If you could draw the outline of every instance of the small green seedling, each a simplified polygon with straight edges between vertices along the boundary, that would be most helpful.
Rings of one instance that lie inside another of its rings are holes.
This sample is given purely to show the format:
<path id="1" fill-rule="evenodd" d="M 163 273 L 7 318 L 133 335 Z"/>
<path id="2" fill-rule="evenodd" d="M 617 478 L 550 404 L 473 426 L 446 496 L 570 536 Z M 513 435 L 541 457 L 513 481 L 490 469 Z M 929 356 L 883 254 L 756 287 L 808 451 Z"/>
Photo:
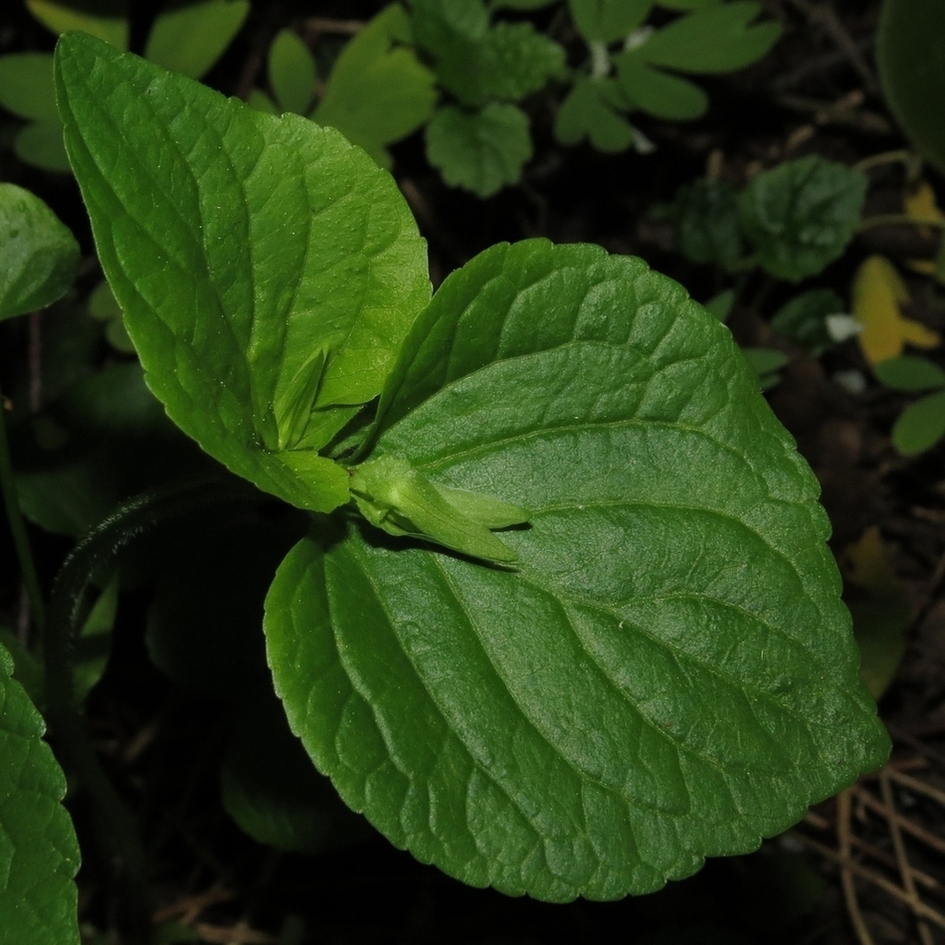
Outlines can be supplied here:
<path id="1" fill-rule="evenodd" d="M 437 98 L 435 74 L 422 63 L 411 43 L 410 19 L 406 10 L 399 4 L 391 4 L 382 10 L 347 43 L 336 60 L 321 97 L 315 102 L 317 66 L 312 52 L 295 33 L 284 29 L 273 39 L 268 58 L 269 85 L 272 97 L 256 88 L 250 98 L 251 105 L 274 114 L 289 112 L 305 115 L 320 124 L 338 128 L 352 142 L 367 151 L 381 167 L 390 167 L 391 159 L 388 147 L 425 125 L 433 116 Z"/>
<path id="2" fill-rule="evenodd" d="M 651 0 L 625 0 L 603 4 L 593 0 L 486 3 L 481 0 L 413 0 L 408 5 L 390 4 L 350 41 L 336 62 L 320 102 L 311 109 L 315 70 L 311 54 L 296 37 L 278 34 L 269 55 L 269 75 L 275 102 L 257 91 L 252 102 L 270 111 L 293 110 L 341 130 L 349 140 L 365 148 L 384 167 L 391 163 L 387 146 L 423 126 L 428 159 L 447 183 L 486 198 L 519 181 L 533 150 L 528 103 L 531 96 L 557 88 L 564 89 L 554 130 L 561 144 L 575 144 L 585 138 L 602 151 L 653 150 L 647 138 L 624 117 L 638 110 L 668 121 L 698 118 L 709 108 L 706 93 L 682 75 L 724 73 L 742 68 L 764 55 L 782 32 L 779 23 L 754 23 L 761 5 L 743 0 L 709 4 L 699 9 L 670 4 L 682 14 L 659 28 L 644 25 L 656 6 Z M 563 8 L 548 36 L 520 16 L 513 21 L 500 15 L 503 8 L 526 11 L 556 5 Z M 575 45 L 576 68 L 567 68 L 568 45 Z M 561 24 L 573 21 L 572 38 Z"/>
<path id="3" fill-rule="evenodd" d="M 733 272 L 759 266 L 774 277 L 795 282 L 816 275 L 841 256 L 859 229 L 868 180 L 862 172 L 813 155 L 783 163 L 754 177 L 740 192 L 727 182 L 707 178 L 695 182 L 679 191 L 674 209 L 677 247 L 692 262 L 713 264 Z M 746 244 L 753 250 L 744 256 Z"/>
<path id="4" fill-rule="evenodd" d="M 781 25 L 771 22 L 752 24 L 760 12 L 760 4 L 748 2 L 697 4 L 663 4 L 686 12 L 660 28 L 645 25 L 654 5 L 650 0 L 625 0 L 613 3 L 600 3 L 595 0 L 569 0 L 568 6 L 587 51 L 586 65 L 575 75 L 574 86 L 559 112 L 555 132 L 561 143 L 575 143 L 586 136 L 599 150 L 621 151 L 631 146 L 642 152 L 653 147 L 624 116 L 638 110 L 661 119 L 686 120 L 702 117 L 708 109 L 708 97 L 685 75 L 716 74 L 739 70 L 765 55 L 781 34 Z"/>

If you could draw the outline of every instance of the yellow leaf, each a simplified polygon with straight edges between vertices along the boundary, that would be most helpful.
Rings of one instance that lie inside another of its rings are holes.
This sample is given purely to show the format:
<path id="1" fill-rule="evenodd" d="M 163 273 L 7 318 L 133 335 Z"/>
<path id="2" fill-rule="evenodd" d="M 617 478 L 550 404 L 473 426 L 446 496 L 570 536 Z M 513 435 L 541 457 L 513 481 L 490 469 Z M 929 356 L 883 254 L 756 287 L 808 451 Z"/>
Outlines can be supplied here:
<path id="1" fill-rule="evenodd" d="M 930 348 L 940 344 L 940 336 L 920 323 L 902 316 L 899 305 L 909 301 L 909 294 L 899 273 L 885 257 L 873 254 L 862 263 L 855 276 L 852 289 L 852 307 L 854 316 L 863 328 L 858 338 L 865 357 L 871 365 L 899 355 L 907 342 L 918 347 Z"/>
<path id="2" fill-rule="evenodd" d="M 940 336 L 920 322 L 905 318 L 901 320 L 902 340 L 919 348 L 928 349 L 937 346 L 941 340 Z"/>
<path id="3" fill-rule="evenodd" d="M 914 259 L 905 261 L 905 265 L 911 270 L 924 275 L 931 276 L 936 276 L 936 264 L 934 260 L 928 259 Z"/>
<path id="4" fill-rule="evenodd" d="M 934 189 L 924 180 L 920 180 L 916 186 L 906 193 L 904 200 L 904 208 L 907 215 L 913 219 L 920 220 L 938 220 L 945 221 L 945 216 L 937 204 Z"/>
<path id="5" fill-rule="evenodd" d="M 937 204 L 935 192 L 929 183 L 925 180 L 921 180 L 904 195 L 904 207 L 906 215 L 915 220 L 939 220 L 945 222 L 945 216 Z M 907 260 L 906 265 L 914 271 L 939 278 L 939 270 L 935 260 Z M 932 227 L 922 226 L 917 229 L 923 235 L 930 238 L 933 234 Z"/>

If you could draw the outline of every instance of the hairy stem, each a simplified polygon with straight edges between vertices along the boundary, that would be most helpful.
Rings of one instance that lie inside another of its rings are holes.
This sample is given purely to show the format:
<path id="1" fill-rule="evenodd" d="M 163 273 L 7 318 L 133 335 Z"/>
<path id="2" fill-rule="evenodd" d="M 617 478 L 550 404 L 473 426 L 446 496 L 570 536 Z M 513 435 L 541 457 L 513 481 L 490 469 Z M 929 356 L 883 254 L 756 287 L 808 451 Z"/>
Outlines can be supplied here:
<path id="1" fill-rule="evenodd" d="M 120 551 L 137 537 L 161 523 L 214 502 L 253 499 L 257 494 L 241 483 L 229 484 L 214 476 L 195 476 L 175 481 L 130 500 L 90 532 L 77 544 L 58 573 L 50 599 L 45 633 L 46 687 L 49 720 L 62 744 L 66 760 L 88 794 L 96 826 L 97 838 L 108 862 L 113 864 L 118 878 L 122 907 L 123 941 L 136 945 L 150 941 L 151 898 L 146 859 L 135 819 L 104 770 L 94 750 L 86 722 L 76 698 L 74 674 L 74 644 L 87 609 L 87 599 L 94 575 L 104 565 L 112 564 Z"/>

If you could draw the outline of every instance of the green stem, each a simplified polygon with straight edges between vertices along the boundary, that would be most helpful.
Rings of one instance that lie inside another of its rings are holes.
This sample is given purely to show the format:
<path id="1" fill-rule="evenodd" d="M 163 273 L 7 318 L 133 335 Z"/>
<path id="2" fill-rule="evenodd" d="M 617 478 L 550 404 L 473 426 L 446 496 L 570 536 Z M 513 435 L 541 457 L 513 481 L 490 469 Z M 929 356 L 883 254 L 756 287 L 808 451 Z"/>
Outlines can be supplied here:
<path id="1" fill-rule="evenodd" d="M 898 163 L 903 163 L 908 167 L 916 162 L 916 157 L 909 151 L 901 149 L 891 151 L 873 155 L 858 162 L 853 165 L 854 169 L 858 170 L 864 173 L 874 168 L 885 164 Z"/>
<path id="2" fill-rule="evenodd" d="M 598 41 L 590 41 L 588 45 L 591 57 L 591 79 L 601 79 L 605 78 L 610 74 L 611 68 L 611 63 L 606 43 Z"/>
<path id="3" fill-rule="evenodd" d="M 85 615 L 87 596 L 95 573 L 105 564 L 113 563 L 118 553 L 135 538 L 161 523 L 214 502 L 239 500 L 258 496 L 244 485 L 224 483 L 216 476 L 194 476 L 176 481 L 132 499 L 86 535 L 67 558 L 57 576 L 50 599 L 45 633 L 46 689 L 49 719 L 75 773 L 89 794 L 98 838 L 108 862 L 114 864 L 120 885 L 124 942 L 137 944 L 150 942 L 151 897 L 146 860 L 134 817 L 121 798 L 98 759 L 76 697 L 74 674 L 74 643 Z"/>
<path id="4" fill-rule="evenodd" d="M 17 495 L 2 405 L 2 392 L 0 392 L 0 487 L 22 577 L 36 626 L 42 631 L 45 621 L 45 607 L 39 579 Z"/>

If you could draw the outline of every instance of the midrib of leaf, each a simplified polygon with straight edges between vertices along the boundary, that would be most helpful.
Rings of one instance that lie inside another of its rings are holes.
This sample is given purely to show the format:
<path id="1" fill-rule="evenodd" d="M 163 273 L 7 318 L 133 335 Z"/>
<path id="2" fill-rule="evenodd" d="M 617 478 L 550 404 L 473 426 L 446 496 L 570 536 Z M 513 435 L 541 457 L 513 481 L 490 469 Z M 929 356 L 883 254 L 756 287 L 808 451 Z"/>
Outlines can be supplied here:
<path id="1" fill-rule="evenodd" d="M 249 339 L 241 339 L 233 320 L 229 317 L 207 263 L 206 229 L 202 213 L 195 229 L 192 218 L 181 212 L 178 203 L 167 199 L 163 205 L 172 211 L 177 219 L 180 232 L 186 233 L 191 243 L 191 256 L 185 262 L 173 252 L 176 246 L 168 247 L 145 223 L 139 215 L 132 216 L 125 211 L 121 192 L 112 183 L 99 155 L 90 151 L 84 136 L 80 140 L 86 156 L 94 165 L 99 174 L 101 187 L 105 187 L 113 197 L 118 209 L 110 218 L 118 220 L 126 215 L 149 238 L 153 246 L 168 259 L 173 261 L 179 272 L 188 276 L 197 264 L 200 268 L 203 283 L 215 303 L 214 324 L 225 324 L 238 348 L 246 347 Z M 152 126 L 160 130 L 164 146 L 175 152 L 188 175 L 194 189 L 190 196 L 192 204 L 202 211 L 202 204 L 199 198 L 200 186 L 188 158 L 178 145 L 177 141 L 165 133 L 159 117 L 146 98 L 141 98 L 138 103 L 145 106 L 154 119 Z M 115 124 L 107 110 L 96 107 L 99 121 L 118 139 L 123 138 L 123 130 Z M 171 333 L 171 338 L 176 340 L 172 327 L 162 316 L 161 307 L 142 293 L 137 282 L 132 290 L 141 296 Z M 153 174 L 151 165 L 146 162 L 138 162 L 140 173 L 149 177 L 152 191 L 163 192 L 163 186 Z M 216 379 L 236 397 L 244 397 L 246 392 L 232 388 L 233 371 L 226 376 Z M 250 245 L 244 213 L 243 218 L 243 234 L 245 245 Z M 251 395 L 256 403 L 253 380 L 248 377 Z M 217 138 L 220 152 L 225 154 L 222 140 Z M 195 332 L 207 321 L 195 323 Z M 205 125 L 204 134 L 210 134 L 213 129 Z M 250 302 L 255 313 L 255 297 Z M 91 201 L 98 202 L 95 194 Z M 250 322 L 250 336 L 253 330 Z M 245 200 L 240 206 L 245 208 Z"/>
<path id="2" fill-rule="evenodd" d="M 535 724 L 532 713 L 525 711 L 515 698 L 507 682 L 489 655 L 473 621 L 464 610 L 466 629 L 470 631 L 478 651 L 483 654 L 492 675 L 501 687 L 502 691 L 516 707 L 548 751 L 576 777 L 575 796 L 583 790 L 582 781 L 590 780 L 612 797 L 629 813 L 645 808 L 661 815 L 688 821 L 694 815 L 688 804 L 690 788 L 688 777 L 694 776 L 691 770 L 688 775 L 677 763 L 684 755 L 695 759 L 700 766 L 708 766 L 718 773 L 720 779 L 728 784 L 730 772 L 714 759 L 674 741 L 658 728 L 658 724 L 647 718 L 620 692 L 620 699 L 622 704 L 632 709 L 641 725 L 657 734 L 670 751 L 679 774 L 683 796 L 679 797 L 675 812 L 665 804 L 649 803 L 629 784 L 623 787 L 607 783 L 581 767 L 560 751 L 551 737 Z M 407 646 L 401 645 L 398 650 L 410 666 L 417 682 L 438 713 L 438 717 L 467 755 L 472 758 L 477 769 L 513 801 L 517 810 L 522 811 L 521 800 L 514 792 L 500 782 L 490 770 L 491 750 L 483 744 L 479 750 L 487 752 L 486 757 L 479 758 L 473 753 L 474 745 L 470 744 L 472 733 L 463 731 L 463 727 L 452 717 L 454 713 L 447 713 L 427 685 Z M 396 630 L 398 625 L 395 616 L 378 590 L 359 550 L 349 546 L 348 550 L 357 558 L 362 577 L 374 588 L 376 603 L 384 612 L 390 626 Z M 362 683 L 359 694 L 371 708 L 379 732 L 383 733 L 387 727 L 378 712 L 383 716 L 383 698 Z M 765 830 L 771 823 L 770 813 L 753 810 L 746 812 L 735 793 L 731 793 L 730 803 L 741 815 L 757 821 Z M 338 655 L 353 683 L 360 675 L 357 668 L 344 658 L 348 651 L 344 641 L 336 638 Z M 490 698 L 479 703 L 482 708 L 489 706 L 497 717 L 497 722 L 507 729 L 514 715 L 507 710 L 497 712 Z M 455 594 L 455 586 L 443 569 L 444 560 L 440 558 L 437 570 L 454 592 L 451 599 L 461 607 L 461 595 Z M 530 817 L 528 823 L 545 844 L 554 841 L 555 835 L 541 831 Z M 398 770 L 413 783 L 415 779 L 409 764 L 398 765 Z M 789 757 L 783 766 L 770 766 L 785 775 L 794 768 Z M 391 758 L 396 759 L 398 747 L 387 738 L 383 737 Z M 641 771 L 637 766 L 627 763 L 627 775 L 639 778 Z M 666 772 L 664 766 L 660 772 L 661 791 L 666 789 Z M 585 829 L 583 836 L 593 842 L 592 832 Z M 789 813 L 784 816 L 783 824 L 789 823 L 793 816 Z M 423 771 L 420 778 L 422 784 L 429 772 Z M 689 842 L 679 841 L 681 847 L 688 848 Z M 744 796 L 745 785 L 736 792 Z M 547 596 L 547 589 L 538 585 L 539 589 Z M 459 630 L 452 621 L 449 629 Z M 608 618 L 615 620 L 615 614 L 609 613 Z M 665 766 L 665 756 L 660 763 Z M 651 746 L 649 752 L 653 762 Z M 558 784 L 556 793 L 561 790 Z"/>
<path id="3" fill-rule="evenodd" d="M 776 232 L 781 234 L 791 229 L 790 223 L 794 220 L 798 210 L 799 199 L 801 194 L 816 172 L 816 165 L 812 163 L 810 167 L 795 186 L 790 186 L 788 192 L 788 200 L 786 212 L 781 220 L 777 221 Z"/>
<path id="4" fill-rule="evenodd" d="M 479 650 L 507 695 L 531 729 L 580 781 L 589 780 L 604 790 L 616 795 L 625 803 L 634 803 L 660 814 L 673 814 L 672 805 L 659 805 L 638 797 L 631 798 L 630 784 L 620 786 L 605 780 L 566 754 L 534 717 L 534 713 L 517 698 L 507 678 L 490 654 L 467 608 L 463 606 L 461 592 L 440 561 L 436 561 L 437 567 L 445 584 L 450 587 L 466 618 L 466 628 L 476 640 Z M 520 580 L 553 599 L 573 639 L 588 658 L 598 674 L 621 703 L 628 705 L 639 721 L 678 752 L 686 752 L 722 771 L 721 766 L 713 759 L 701 755 L 693 749 L 674 740 L 628 698 L 626 693 L 586 645 L 585 639 L 579 631 L 572 614 L 558 595 L 550 594 L 547 587 L 535 580 L 530 580 L 527 574 L 522 574 Z M 600 612 L 609 619 L 614 619 L 616 615 L 602 606 L 593 602 L 576 598 L 565 598 L 571 604 L 578 603 Z M 417 678 L 443 716 L 447 718 L 432 692 L 426 689 L 421 673 L 417 672 Z M 663 641 L 646 634 L 655 644 L 664 645 Z M 452 733 L 462 741 L 460 734 L 453 728 Z M 627 765 L 628 774 L 633 773 Z M 397 626 L 392 619 L 391 626 Z"/>
<path id="5" fill-rule="evenodd" d="M 416 684 L 436 710 L 437 717 L 474 767 L 506 797 L 532 830 L 537 840 L 544 842 L 548 839 L 535 823 L 535 817 L 524 810 L 518 797 L 490 771 L 488 760 L 478 757 L 455 719 L 451 719 L 452 712 L 446 712 L 434 692 L 430 689 L 407 647 L 400 645 L 399 650 L 410 667 Z M 370 687 L 365 684 L 357 668 L 344 658 L 348 648 L 336 637 L 338 657 L 354 689 L 370 708 L 378 730 L 384 740 L 390 760 L 397 763 L 397 746 L 384 736 L 385 726 L 379 717 L 380 701 Z M 573 765 L 535 726 L 516 701 L 514 696 L 486 651 L 468 614 L 464 612 L 466 623 L 465 629 L 470 631 L 496 680 L 500 683 L 504 692 L 548 748 L 580 778 L 589 777 Z M 361 575 L 374 590 L 375 604 L 384 612 L 391 628 L 398 624 L 356 546 L 349 546 L 348 551 L 360 567 Z M 397 768 L 412 783 L 416 778 L 407 764 Z M 447 573 L 438 568 L 446 586 L 451 584 Z M 488 746 L 479 746 L 480 753 L 490 751 Z M 454 625 L 450 628 L 455 631 L 461 629 Z M 461 599 L 453 594 L 457 603 Z"/>
<path id="6" fill-rule="evenodd" d="M 248 327 L 250 336 L 244 346 L 249 373 L 249 378 L 252 400 L 255 407 L 257 428 L 263 427 L 270 414 L 273 426 L 278 427 L 274 401 L 284 373 L 287 348 L 285 341 L 287 319 L 280 323 L 282 343 L 278 347 L 275 371 L 263 372 L 251 369 L 254 364 L 272 354 L 266 350 L 267 344 L 271 346 L 272 325 L 265 326 L 257 312 L 257 289 L 256 242 L 250 238 L 250 229 L 247 224 L 244 233 L 248 256 L 245 271 L 249 286 L 250 312 Z M 283 310 L 288 316 L 293 310 L 303 276 L 307 269 L 312 221 L 310 214 L 303 217 L 304 232 L 301 237 L 294 237 L 295 242 L 304 246 L 302 265 L 296 268 L 292 276 L 290 293 L 283 303 Z M 241 179 L 230 161 L 231 178 L 236 184 L 242 196 L 241 207 L 245 208 L 251 205 L 247 185 L 258 167 L 265 147 L 259 151 L 251 170 Z M 258 388 L 258 379 L 261 375 L 274 380 L 273 389 L 268 395 Z M 219 139 L 221 153 L 225 153 L 222 139 Z M 220 308 L 225 318 L 225 309 L 221 301 Z M 239 346 L 240 342 L 234 330 L 234 336 Z M 244 212 L 244 222 L 250 218 Z M 291 169 L 296 171 L 296 161 Z"/>
<path id="7" fill-rule="evenodd" d="M 768 692 L 753 687 L 751 682 L 724 672 L 710 660 L 701 660 L 693 653 L 674 645 L 669 641 L 650 632 L 621 613 L 619 604 L 615 602 L 610 606 L 594 598 L 581 596 L 545 581 L 525 566 L 518 574 L 518 580 L 556 602 L 574 639 L 583 653 L 590 659 L 601 678 L 605 679 L 620 702 L 629 705 L 642 721 L 677 751 L 685 752 L 723 771 L 718 760 L 673 737 L 663 729 L 632 700 L 591 647 L 585 634 L 581 633 L 573 609 L 577 606 L 591 610 L 627 629 L 628 625 L 658 647 L 671 653 L 677 665 L 688 662 L 722 682 L 734 692 L 754 690 L 759 697 L 756 701 L 770 703 L 785 714 L 806 722 L 797 710 L 781 703 Z M 684 599 L 715 604 L 724 609 L 738 612 L 755 624 L 762 624 L 769 633 L 776 633 L 810 656 L 809 648 L 784 634 L 777 628 L 736 604 L 708 594 L 674 594 L 639 594 L 630 602 L 631 606 L 645 601 L 649 602 Z M 476 636 L 483 652 L 516 705 L 551 747 L 555 747 L 549 736 L 532 719 L 531 715 L 515 697 L 507 679 L 491 659 L 472 619 L 466 611 L 468 629 Z M 437 555 L 435 561 L 444 580 L 451 588 L 457 601 L 463 598 L 443 565 L 443 555 Z M 561 755 L 578 774 L 590 778 L 609 790 L 620 792 L 613 784 L 608 784 Z M 785 771 L 792 763 L 788 757 L 782 765 L 770 764 L 771 769 Z M 536 515 L 534 528 L 540 527 L 540 517 Z M 666 812 L 666 808 L 651 805 L 652 809 Z"/>

